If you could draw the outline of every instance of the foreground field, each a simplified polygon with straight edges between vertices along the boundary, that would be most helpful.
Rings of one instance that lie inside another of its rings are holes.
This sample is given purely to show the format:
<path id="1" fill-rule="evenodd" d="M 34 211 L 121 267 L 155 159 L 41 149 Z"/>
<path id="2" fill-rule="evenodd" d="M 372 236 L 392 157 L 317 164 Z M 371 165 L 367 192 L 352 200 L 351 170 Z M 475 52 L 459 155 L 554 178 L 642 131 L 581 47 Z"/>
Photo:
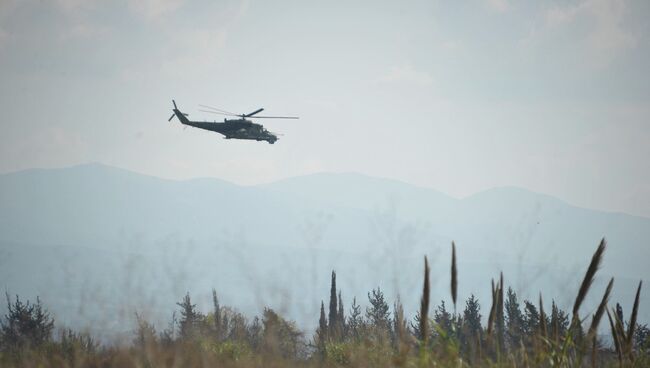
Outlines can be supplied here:
<path id="1" fill-rule="evenodd" d="M 168 327 L 159 331 L 141 317 L 135 327 L 132 342 L 101 346 L 91 336 L 69 330 L 54 332 L 55 324 L 41 301 L 25 302 L 7 295 L 8 312 L 0 321 L 0 365 L 4 367 L 277 367 L 346 366 L 350 367 L 517 366 L 650 366 L 649 327 L 637 323 L 641 286 L 640 281 L 632 309 L 627 317 L 618 303 L 610 308 L 608 300 L 614 284 L 613 278 L 604 292 L 600 305 L 589 308 L 594 313 L 580 317 L 579 312 L 602 260 L 606 245 L 604 239 L 596 249 L 578 291 L 571 312 L 562 311 L 553 301 L 545 310 L 542 294 L 537 301 L 519 301 L 515 292 L 505 286 L 503 275 L 492 281 L 491 305 L 484 319 L 478 300 L 472 295 L 460 309 L 457 305 L 458 275 L 454 244 L 452 250 L 450 289 L 453 306 L 439 305 L 431 308 L 428 262 L 425 257 L 420 308 L 414 320 L 406 321 L 401 301 L 396 300 L 390 306 L 379 287 L 368 293 L 368 308 L 362 311 L 355 298 L 346 311 L 333 271 L 328 305 L 322 302 L 318 328 L 312 337 L 271 309 L 265 309 L 261 317 L 248 318 L 231 308 L 220 305 L 217 295 L 213 290 L 213 310 L 206 314 L 199 312 L 188 294 L 179 302 Z"/>

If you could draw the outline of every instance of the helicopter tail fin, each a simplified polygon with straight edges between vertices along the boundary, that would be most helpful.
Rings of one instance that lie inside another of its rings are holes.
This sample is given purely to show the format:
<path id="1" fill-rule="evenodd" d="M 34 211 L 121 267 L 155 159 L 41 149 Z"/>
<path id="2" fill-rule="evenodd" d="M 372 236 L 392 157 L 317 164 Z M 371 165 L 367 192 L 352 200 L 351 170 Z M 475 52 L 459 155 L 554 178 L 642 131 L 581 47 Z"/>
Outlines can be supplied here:
<path id="1" fill-rule="evenodd" d="M 187 119 L 187 114 L 182 113 L 180 110 L 176 110 L 175 113 L 176 117 L 177 116 L 181 123 L 185 124 L 189 124 L 190 122 L 188 118 Z"/>
<path id="2" fill-rule="evenodd" d="M 181 123 L 185 124 L 189 124 L 190 122 L 188 118 L 187 117 L 188 114 L 182 113 L 178 108 L 174 100 L 172 100 L 174 107 L 173 112 L 175 114 L 171 116 L 169 120 L 170 122 L 174 115 L 175 116 L 178 118 Z"/>

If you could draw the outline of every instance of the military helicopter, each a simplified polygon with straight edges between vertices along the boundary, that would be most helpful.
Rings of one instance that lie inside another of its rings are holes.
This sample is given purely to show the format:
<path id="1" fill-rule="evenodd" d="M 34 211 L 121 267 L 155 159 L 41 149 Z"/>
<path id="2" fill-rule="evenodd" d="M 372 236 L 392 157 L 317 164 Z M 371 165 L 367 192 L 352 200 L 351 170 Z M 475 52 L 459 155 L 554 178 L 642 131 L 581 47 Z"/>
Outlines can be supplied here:
<path id="1" fill-rule="evenodd" d="M 298 117 L 290 116 L 254 116 L 264 110 L 263 107 L 248 114 L 237 114 L 205 105 L 198 105 L 209 110 L 200 110 L 200 111 L 228 116 L 238 117 L 238 119 L 224 119 L 223 123 L 204 121 L 192 121 L 187 118 L 187 114 L 181 112 L 178 108 L 174 100 L 172 100 L 174 106 L 173 113 L 168 120 L 170 122 L 176 116 L 180 122 L 185 125 L 216 132 L 224 135 L 224 139 L 241 139 L 261 141 L 266 141 L 270 144 L 274 144 L 278 139 L 277 134 L 266 130 L 261 124 L 257 124 L 247 119 L 252 117 L 256 118 L 279 119 L 298 119 Z"/>

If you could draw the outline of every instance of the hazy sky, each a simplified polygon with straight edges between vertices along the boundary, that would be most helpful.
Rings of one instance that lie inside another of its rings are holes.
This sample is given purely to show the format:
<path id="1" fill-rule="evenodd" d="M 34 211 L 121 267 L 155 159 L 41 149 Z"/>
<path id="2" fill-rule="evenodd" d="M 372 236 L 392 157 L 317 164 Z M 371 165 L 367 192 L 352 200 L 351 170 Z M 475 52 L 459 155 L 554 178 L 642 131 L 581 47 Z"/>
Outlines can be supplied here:
<path id="1" fill-rule="evenodd" d="M 354 172 L 403 180 L 460 197 L 495 186 L 514 185 L 556 196 L 576 205 L 650 216 L 650 1 L 634 1 L 416 1 L 174 1 L 134 0 L 93 2 L 82 0 L 32 1 L 1 0 L 0 5 L 0 105 L 3 115 L 0 137 L 0 173 L 35 167 L 59 167 L 88 162 L 100 162 L 166 178 L 217 177 L 239 183 L 254 184 L 314 172 Z M 198 111 L 198 103 L 243 113 L 265 106 L 267 114 L 296 114 L 299 121 L 264 121 L 268 129 L 286 134 L 273 146 L 263 142 L 222 140 L 220 135 L 167 122 L 174 99 L 194 119 L 221 119 Z"/>

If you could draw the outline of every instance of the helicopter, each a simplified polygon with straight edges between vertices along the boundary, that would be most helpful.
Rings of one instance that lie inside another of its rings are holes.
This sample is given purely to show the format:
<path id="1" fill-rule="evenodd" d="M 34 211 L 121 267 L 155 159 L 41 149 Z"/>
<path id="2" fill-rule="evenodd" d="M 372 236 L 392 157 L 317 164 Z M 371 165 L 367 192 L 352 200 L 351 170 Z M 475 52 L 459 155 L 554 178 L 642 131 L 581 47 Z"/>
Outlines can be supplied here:
<path id="1" fill-rule="evenodd" d="M 237 114 L 205 105 L 198 105 L 208 110 L 200 110 L 200 111 L 228 116 L 239 117 L 236 119 L 230 119 L 224 118 L 224 122 L 192 121 L 187 118 L 188 114 L 182 113 L 178 108 L 175 101 L 171 100 L 174 106 L 173 113 L 168 120 L 170 122 L 175 116 L 182 124 L 197 128 L 216 132 L 220 134 L 224 135 L 224 139 L 240 139 L 262 141 L 266 141 L 270 144 L 274 144 L 278 140 L 277 133 L 273 133 L 264 128 L 261 124 L 254 123 L 247 118 L 290 119 L 298 119 L 298 117 L 292 116 L 254 116 L 264 110 L 262 107 L 248 114 Z"/>

